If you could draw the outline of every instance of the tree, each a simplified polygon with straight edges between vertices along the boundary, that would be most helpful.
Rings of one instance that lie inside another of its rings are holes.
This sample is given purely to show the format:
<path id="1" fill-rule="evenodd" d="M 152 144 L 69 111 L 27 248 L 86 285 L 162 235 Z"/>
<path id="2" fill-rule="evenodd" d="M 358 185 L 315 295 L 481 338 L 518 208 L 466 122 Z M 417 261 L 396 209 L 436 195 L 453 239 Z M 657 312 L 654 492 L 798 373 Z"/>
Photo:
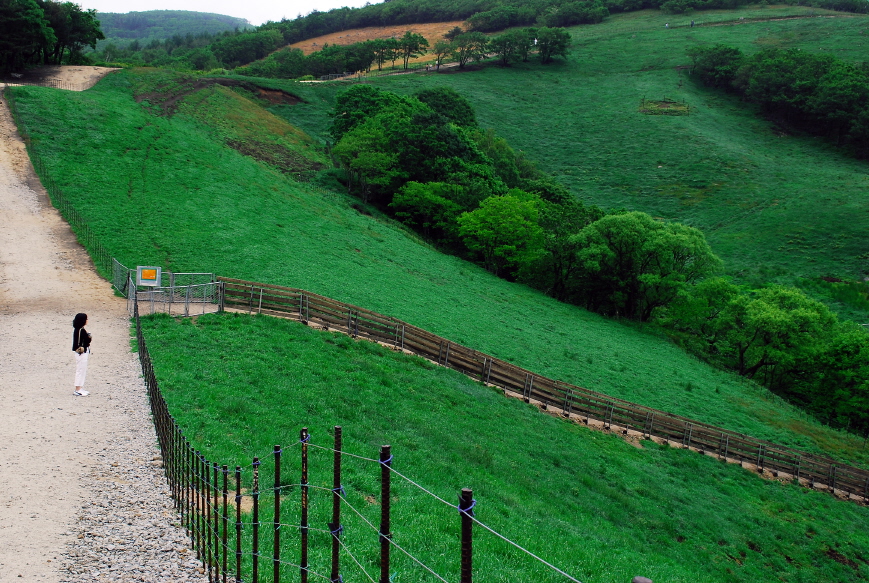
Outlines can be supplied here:
<path id="1" fill-rule="evenodd" d="M 425 37 L 420 34 L 406 31 L 403 37 L 399 41 L 399 47 L 404 65 L 404 69 L 408 68 L 409 59 L 422 55 L 426 53 L 429 43 Z"/>
<path id="2" fill-rule="evenodd" d="M 456 37 L 453 42 L 453 54 L 459 64 L 459 68 L 464 68 L 467 63 L 471 60 L 477 61 L 481 60 L 485 57 L 488 44 L 488 40 L 485 34 L 478 32 L 469 32 Z"/>
<path id="3" fill-rule="evenodd" d="M 525 193 L 513 191 L 509 195 L 486 198 L 477 210 L 464 213 L 458 218 L 459 233 L 468 248 L 482 257 L 485 267 L 496 275 L 501 276 L 514 275 L 516 270 L 523 264 L 533 260 L 541 247 L 542 230 L 537 222 L 538 217 L 537 202 L 532 199 L 523 200 L 520 196 Z"/>
<path id="4" fill-rule="evenodd" d="M 608 315 L 646 321 L 651 318 L 655 310 L 673 302 L 686 287 L 712 274 L 720 268 L 721 262 L 711 251 L 702 233 L 697 229 L 676 223 L 661 223 L 642 212 L 629 212 L 606 216 L 582 229 L 573 242 L 579 246 L 578 256 L 582 271 L 578 291 L 588 308 Z"/>
<path id="5" fill-rule="evenodd" d="M 568 194 L 569 198 L 565 198 L 562 202 L 551 202 L 545 201 L 540 206 L 539 223 L 543 231 L 542 247 L 543 251 L 528 282 L 543 290 L 548 294 L 560 301 L 572 301 L 572 289 L 574 281 L 580 272 L 580 263 L 579 254 L 581 242 L 575 237 L 585 227 L 603 217 L 605 213 L 597 206 L 586 206 L 580 201 Z"/>
<path id="6" fill-rule="evenodd" d="M 387 61 L 394 61 L 400 49 L 398 40 L 393 38 L 387 39 L 376 39 L 372 41 L 372 46 L 374 53 L 374 62 L 378 65 L 378 70 L 382 70 L 383 64 Z"/>
<path id="7" fill-rule="evenodd" d="M 63 62 L 65 53 L 70 57 L 81 54 L 81 50 L 87 45 L 95 49 L 97 41 L 106 38 L 102 32 L 94 9 L 82 10 L 78 5 L 71 2 L 60 3 L 49 0 L 37 0 L 41 5 L 55 34 L 56 39 L 52 48 L 45 56 L 45 61 L 59 64 Z"/>
<path id="8" fill-rule="evenodd" d="M 455 26 L 446 33 L 444 35 L 444 39 L 451 42 L 457 37 L 461 35 L 465 32 L 461 27 Z"/>
<path id="9" fill-rule="evenodd" d="M 544 27 L 537 30 L 537 43 L 538 53 L 542 63 L 548 63 L 552 61 L 555 56 L 567 57 L 572 40 L 569 33 L 564 28 L 548 28 Z"/>
<path id="10" fill-rule="evenodd" d="M 436 56 L 436 67 L 438 71 L 445 57 L 453 52 L 454 48 L 450 41 L 442 40 L 437 40 L 434 45 L 431 52 Z"/>
<path id="11" fill-rule="evenodd" d="M 395 181 L 405 176 L 401 169 L 397 153 L 391 148 L 388 137 L 384 129 L 374 118 L 355 127 L 344 135 L 334 147 L 332 152 L 349 174 L 348 189 L 351 189 L 355 179 L 363 202 L 367 202 L 374 189 L 387 188 Z"/>
<path id="12" fill-rule="evenodd" d="M 441 243 L 449 243 L 455 239 L 457 228 L 457 218 L 462 212 L 462 205 L 455 201 L 462 198 L 460 186 L 438 182 L 423 183 L 415 182 L 408 182 L 396 192 L 389 206 L 394 210 L 396 217 L 404 223 L 420 232 L 427 238 L 432 238 Z"/>
<path id="13" fill-rule="evenodd" d="M 450 87 L 438 87 L 420 91 L 414 95 L 422 102 L 457 125 L 465 127 L 476 127 L 477 124 L 473 108 L 467 99 Z"/>
<path id="14" fill-rule="evenodd" d="M 56 37 L 47 20 L 43 9 L 33 0 L 0 0 L 0 68 L 4 72 L 13 71 L 36 61 L 40 53 L 52 46 L 56 41 Z"/>
<path id="15" fill-rule="evenodd" d="M 523 36 L 520 31 L 512 31 L 497 36 L 490 39 L 488 47 L 488 51 L 495 54 L 498 58 L 502 66 L 508 66 L 512 60 L 520 58 L 519 45 Z"/>
<path id="16" fill-rule="evenodd" d="M 696 73 L 704 84 L 717 87 L 730 88 L 744 59 L 743 53 L 737 48 L 721 44 L 717 44 L 710 47 L 695 46 L 688 50 L 688 55 L 693 61 L 692 74 Z"/>

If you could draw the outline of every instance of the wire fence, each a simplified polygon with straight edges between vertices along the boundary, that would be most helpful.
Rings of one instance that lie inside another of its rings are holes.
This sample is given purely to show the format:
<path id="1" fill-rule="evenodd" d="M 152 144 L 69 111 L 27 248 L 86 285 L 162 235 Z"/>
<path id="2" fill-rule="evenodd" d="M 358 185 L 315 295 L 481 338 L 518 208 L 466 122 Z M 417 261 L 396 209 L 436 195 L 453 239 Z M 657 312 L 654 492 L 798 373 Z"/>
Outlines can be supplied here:
<path id="1" fill-rule="evenodd" d="M 333 443 L 329 446 L 314 443 L 307 428 L 301 428 L 298 439 L 288 446 L 275 445 L 272 451 L 253 457 L 250 465 L 233 467 L 206 458 L 189 440 L 169 410 L 156 378 L 141 325 L 138 302 L 134 302 L 134 317 L 138 352 L 168 483 L 174 503 L 191 538 L 197 558 L 202 561 L 210 582 L 274 581 L 297 577 L 304 583 L 310 580 L 343 581 L 344 574 L 381 583 L 390 583 L 395 564 L 393 551 L 401 553 L 403 569 L 416 568 L 415 580 L 431 578 L 446 583 L 457 573 L 460 583 L 472 583 L 474 524 L 516 549 L 543 568 L 565 580 L 580 581 L 479 520 L 474 511 L 477 504 L 471 489 L 462 489 L 455 505 L 393 468 L 395 458 L 390 445 L 381 445 L 378 458 L 344 452 L 342 427 L 333 427 Z M 446 574 L 431 565 L 433 561 L 443 565 L 443 556 L 425 558 L 395 540 L 393 508 L 396 499 L 392 476 L 444 506 L 443 522 L 453 521 L 459 525 L 460 536 L 453 550 L 453 566 Z M 343 482 L 345 461 L 357 460 L 379 476 L 379 498 L 373 506 L 365 492 L 355 492 Z M 331 487 L 320 485 L 326 481 L 312 479 L 311 465 L 312 451 L 331 457 Z M 350 520 L 357 521 L 351 536 L 345 528 Z M 364 508 L 350 498 L 363 499 L 369 503 Z M 295 471 L 298 478 L 287 479 L 286 470 Z M 287 463 L 295 455 L 299 465 Z"/>
<path id="2" fill-rule="evenodd" d="M 14 78 L 8 78 L 0 81 L 4 86 L 32 86 L 43 87 L 75 91 L 83 91 L 91 87 L 91 83 L 76 83 L 55 79 L 50 79 L 38 81 L 29 81 L 22 78 Z"/>

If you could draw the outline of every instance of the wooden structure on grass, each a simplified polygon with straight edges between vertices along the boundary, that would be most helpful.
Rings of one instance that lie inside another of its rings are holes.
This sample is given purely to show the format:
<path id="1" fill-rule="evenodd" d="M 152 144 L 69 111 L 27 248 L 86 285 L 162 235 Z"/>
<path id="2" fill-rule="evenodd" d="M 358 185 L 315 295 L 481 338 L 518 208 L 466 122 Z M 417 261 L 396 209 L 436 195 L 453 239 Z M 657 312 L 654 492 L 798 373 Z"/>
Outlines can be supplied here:
<path id="1" fill-rule="evenodd" d="M 656 437 L 706 454 L 752 466 L 760 473 L 766 472 L 775 477 L 794 480 L 809 487 L 823 487 L 841 495 L 856 496 L 869 503 L 869 471 L 841 463 L 827 457 L 798 450 L 612 397 L 560 381 L 545 377 L 388 316 L 298 289 L 220 277 L 224 287 L 223 301 L 225 307 L 240 311 L 288 318 L 370 340 L 422 357 L 460 372 L 484 383 L 502 388 L 504 392 L 538 405 L 541 409 L 586 423 L 595 420 L 603 423 L 605 429 L 627 433 L 632 430 L 644 438 Z"/>

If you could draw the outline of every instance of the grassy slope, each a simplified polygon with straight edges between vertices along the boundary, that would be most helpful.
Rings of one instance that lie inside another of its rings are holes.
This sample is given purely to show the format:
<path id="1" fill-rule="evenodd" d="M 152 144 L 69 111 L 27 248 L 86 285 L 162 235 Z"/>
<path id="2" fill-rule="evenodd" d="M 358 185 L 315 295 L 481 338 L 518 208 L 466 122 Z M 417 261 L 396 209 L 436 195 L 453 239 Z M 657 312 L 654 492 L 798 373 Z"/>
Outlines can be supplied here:
<path id="1" fill-rule="evenodd" d="M 158 117 L 131 100 L 129 84 L 135 73 L 125 72 L 110 76 L 92 90 L 78 94 L 38 88 L 15 88 L 20 108 L 39 148 L 56 178 L 114 255 L 127 265 L 156 264 L 178 271 L 212 271 L 224 275 L 300 287 L 390 314 L 457 341 L 556 378 L 763 438 L 814 451 L 824 450 L 855 463 L 867 458 L 862 441 L 831 431 L 768 399 L 756 386 L 704 365 L 665 341 L 551 299 L 535 291 L 494 278 L 482 269 L 427 249 L 398 228 L 355 212 L 342 196 L 310 190 L 224 146 L 214 130 L 184 113 L 186 105 L 172 118 Z"/>
<path id="2" fill-rule="evenodd" d="M 687 74 L 674 68 L 690 64 L 685 50 L 698 44 L 727 43 L 752 53 L 767 45 L 830 53 L 848 61 L 869 61 L 869 16 L 855 16 L 752 22 L 731 26 L 704 26 L 663 29 L 666 22 L 683 27 L 693 16 L 698 22 L 808 14 L 812 8 L 785 7 L 676 16 L 647 11 L 613 17 L 603 24 L 573 28 L 574 45 L 569 59 L 543 67 L 537 63 L 455 74 L 398 76 L 373 80 L 378 86 L 405 93 L 436 85 L 452 86 L 472 101 L 482 126 L 491 127 L 584 199 L 607 208 L 626 207 L 700 227 L 731 273 L 758 286 L 771 280 L 797 284 L 800 279 L 833 276 L 855 280 L 869 274 L 869 248 L 865 235 L 869 227 L 865 193 L 869 184 L 866 162 L 853 159 L 817 138 L 793 135 L 760 118 L 753 109 L 733 98 L 695 85 Z M 637 111 L 641 98 L 686 100 L 692 108 L 690 117 L 644 116 Z M 286 109 L 275 111 L 312 132 L 324 132 L 328 121 L 313 101 L 301 117 Z M 842 314 L 865 322 L 869 305 L 864 301 L 850 306 L 831 302 Z M 330 98 L 335 87 L 315 87 L 301 90 Z"/>
<path id="3" fill-rule="evenodd" d="M 869 536 L 856 526 L 869 520 L 869 509 L 792 485 L 763 480 L 734 465 L 646 441 L 640 450 L 615 436 L 603 434 L 538 413 L 536 409 L 422 359 L 401 355 L 375 344 L 270 318 L 228 314 L 181 321 L 162 316 L 143 320 L 161 386 L 186 433 L 211 460 L 246 466 L 253 454 L 266 454 L 275 443 L 285 447 L 282 475 L 291 484 L 298 472 L 298 448 L 290 448 L 302 426 L 309 426 L 315 444 L 330 446 L 332 424 L 344 426 L 344 451 L 375 458 L 379 444 L 392 444 L 395 468 L 451 502 L 461 487 L 473 487 L 479 519 L 586 582 L 620 582 L 642 573 L 657 581 L 843 581 L 869 578 Z M 456 516 L 452 512 L 395 478 L 393 528 L 397 541 L 451 581 L 457 578 Z M 479 529 L 475 543 L 476 577 L 481 581 L 563 581 Z M 379 498 L 378 465 L 345 457 L 343 483 L 350 499 L 376 525 L 380 508 L 369 501 Z M 376 573 L 376 538 L 345 508 L 346 540 Z M 330 453 L 312 449 L 312 484 L 331 488 Z M 327 523 L 330 510 L 327 494 L 314 490 L 313 524 Z M 395 552 L 398 581 L 430 579 Z M 326 536 L 315 534 L 314 571 L 325 572 L 328 560 Z M 293 534 L 285 535 L 285 552 L 295 557 Z M 357 575 L 347 560 L 345 577 Z M 854 561 L 853 567 L 834 559 Z"/>

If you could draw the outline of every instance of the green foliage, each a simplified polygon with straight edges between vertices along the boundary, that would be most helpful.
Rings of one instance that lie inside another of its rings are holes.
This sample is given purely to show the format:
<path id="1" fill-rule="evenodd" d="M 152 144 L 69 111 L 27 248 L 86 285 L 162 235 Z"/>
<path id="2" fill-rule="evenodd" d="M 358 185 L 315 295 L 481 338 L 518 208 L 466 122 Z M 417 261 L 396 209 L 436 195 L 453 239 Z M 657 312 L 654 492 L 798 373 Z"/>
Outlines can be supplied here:
<path id="1" fill-rule="evenodd" d="M 798 289 L 775 286 L 749 292 L 719 277 L 702 282 L 672 305 L 663 323 L 676 331 L 690 349 L 748 378 L 755 378 L 771 389 L 787 397 L 820 417 L 864 431 L 869 428 L 869 405 L 866 380 L 869 369 L 869 335 L 851 323 L 842 325 L 825 305 L 808 297 Z"/>
<path id="2" fill-rule="evenodd" d="M 541 249 L 543 232 L 538 223 L 538 201 L 524 196 L 521 192 L 511 191 L 507 195 L 485 199 L 476 210 L 462 214 L 458 219 L 459 233 L 468 248 L 481 256 L 486 269 L 499 276 L 513 276 L 521 265 L 534 260 Z"/>
<path id="3" fill-rule="evenodd" d="M 409 31 L 406 31 L 404 35 L 398 40 L 398 45 L 400 53 L 404 63 L 404 68 L 407 69 L 409 60 L 422 55 L 426 53 L 429 45 L 428 41 L 423 35 Z"/>
<path id="4" fill-rule="evenodd" d="M 424 184 L 410 181 L 398 190 L 389 205 L 399 220 L 423 234 L 427 239 L 436 241 L 443 246 L 453 246 L 457 239 L 457 219 L 463 211 L 463 188 L 457 185 L 434 182 Z"/>
<path id="5" fill-rule="evenodd" d="M 276 49 L 283 45 L 283 37 L 275 30 L 264 30 L 253 32 L 246 32 L 242 34 L 225 36 L 210 44 L 210 50 L 227 67 L 234 68 L 263 58 Z"/>
<path id="6" fill-rule="evenodd" d="M 458 63 L 460 68 L 464 68 L 469 61 L 481 61 L 487 54 L 488 38 L 485 34 L 478 32 L 468 32 L 458 36 L 452 41 L 453 51 L 453 55 Z"/>
<path id="7" fill-rule="evenodd" d="M 122 13 L 100 12 L 98 18 L 106 40 L 97 44 L 100 49 L 109 43 L 126 46 L 137 40 L 140 45 L 144 45 L 153 40 L 163 41 L 173 37 L 198 36 L 204 34 L 210 36 L 239 29 L 243 30 L 251 26 L 245 19 L 218 14 L 178 10 L 153 10 L 146 11 Z"/>
<path id="8" fill-rule="evenodd" d="M 692 74 L 697 74 L 699 78 L 704 84 L 716 87 L 729 88 L 735 79 L 738 71 L 744 61 L 744 55 L 739 49 L 722 44 L 717 44 L 709 47 L 696 46 L 689 49 L 688 54 L 693 63 Z"/>
<path id="9" fill-rule="evenodd" d="M 734 89 L 749 101 L 759 104 L 766 113 L 819 134 L 830 136 L 839 144 L 850 144 L 863 156 L 869 155 L 869 133 L 863 119 L 869 119 L 869 73 L 861 68 L 837 59 L 831 55 L 818 55 L 791 49 L 769 48 L 749 57 L 743 57 L 738 49 L 721 45 L 706 49 L 692 49 L 691 55 L 704 83 Z"/>
<path id="10" fill-rule="evenodd" d="M 721 261 L 713 254 L 701 232 L 694 228 L 676 223 L 660 223 L 644 213 L 631 212 L 606 216 L 582 229 L 573 239 L 580 249 L 578 253 L 581 269 L 576 291 L 586 306 L 601 313 L 645 321 L 649 320 L 656 309 L 669 305 L 689 286 L 721 269 Z"/>
<path id="11" fill-rule="evenodd" d="M 536 44 L 538 53 L 542 63 L 548 63 L 552 61 L 554 57 L 559 56 L 566 58 L 568 54 L 572 41 L 570 34 L 564 28 L 551 28 L 545 27 L 537 30 Z"/>
<path id="12" fill-rule="evenodd" d="M 60 3 L 47 0 L 37 0 L 43 9 L 51 27 L 54 31 L 56 39 L 50 51 L 44 51 L 44 62 L 59 64 L 67 61 L 77 65 L 82 63 L 82 50 L 86 47 L 95 48 L 97 41 L 105 38 L 98 21 L 95 9 L 82 10 L 80 6 L 71 2 Z"/>
<path id="13" fill-rule="evenodd" d="M 35 0 L 0 0 L 0 72 L 4 73 L 18 69 L 31 63 L 36 62 L 41 52 L 45 50 L 56 41 L 56 35 L 50 26 L 43 9 L 39 6 Z"/>
<path id="14" fill-rule="evenodd" d="M 466 127 L 475 127 L 477 123 L 474 111 L 469 101 L 453 89 L 448 87 L 441 87 L 423 90 L 416 93 L 415 97 L 446 118 L 456 125 Z"/>
<path id="15" fill-rule="evenodd" d="M 97 41 L 104 38 L 94 9 L 85 10 L 71 2 L 60 3 L 49 0 L 0 0 L 0 74 L 36 64 L 81 64 L 87 61 L 81 54 L 85 46 L 95 47 Z"/>

